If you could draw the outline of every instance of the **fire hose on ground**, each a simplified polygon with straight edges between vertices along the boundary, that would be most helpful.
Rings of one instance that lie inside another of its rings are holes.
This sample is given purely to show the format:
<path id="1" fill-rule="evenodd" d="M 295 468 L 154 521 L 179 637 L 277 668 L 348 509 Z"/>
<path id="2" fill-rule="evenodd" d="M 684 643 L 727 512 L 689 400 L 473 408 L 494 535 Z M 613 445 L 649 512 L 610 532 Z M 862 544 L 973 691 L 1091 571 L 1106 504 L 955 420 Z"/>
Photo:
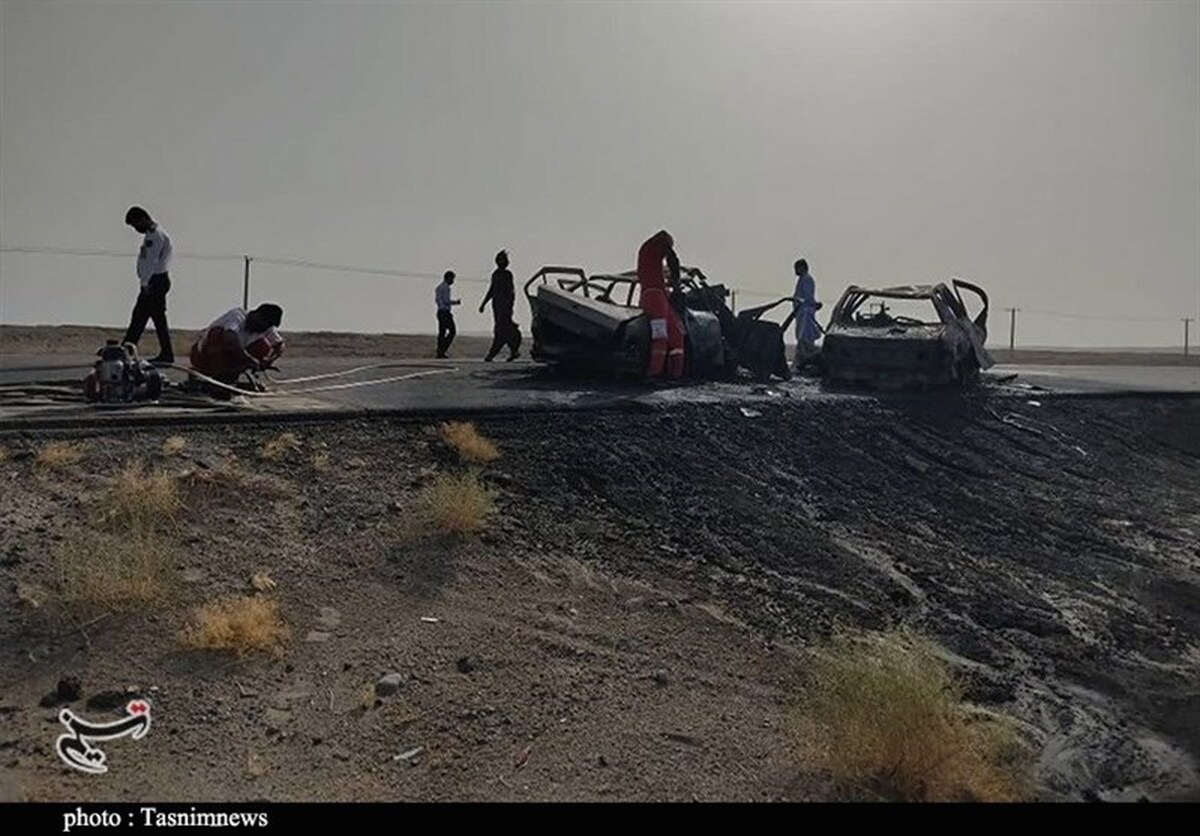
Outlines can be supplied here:
<path id="1" fill-rule="evenodd" d="M 363 387 L 420 378 L 449 373 L 457 371 L 457 367 L 437 368 L 363 381 L 358 381 L 279 391 L 260 391 L 248 390 L 219 381 L 190 367 L 177 364 L 162 364 L 163 366 L 179 370 L 209 385 L 240 395 L 251 397 L 275 397 Z M 345 376 L 365 371 L 393 368 L 407 368 L 429 366 L 419 361 L 393 361 L 387 363 L 373 364 L 342 371 L 291 379 L 278 379 L 270 381 L 276 385 L 290 385 Z"/>

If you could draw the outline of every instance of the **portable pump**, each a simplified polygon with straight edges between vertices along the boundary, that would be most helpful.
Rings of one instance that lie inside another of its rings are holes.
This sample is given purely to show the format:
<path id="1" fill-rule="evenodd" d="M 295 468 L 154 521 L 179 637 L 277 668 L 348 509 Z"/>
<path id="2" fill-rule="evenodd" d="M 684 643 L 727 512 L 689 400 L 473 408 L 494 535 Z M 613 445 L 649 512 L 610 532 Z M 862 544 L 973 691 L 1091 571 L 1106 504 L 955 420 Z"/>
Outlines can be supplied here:
<path id="1" fill-rule="evenodd" d="M 84 392 L 88 401 L 106 404 L 115 404 L 157 400 L 161 394 L 163 382 L 160 372 L 150 362 L 139 358 L 134 344 L 120 344 L 115 340 L 108 340 L 105 346 L 97 352 L 98 360 L 84 382 Z"/>

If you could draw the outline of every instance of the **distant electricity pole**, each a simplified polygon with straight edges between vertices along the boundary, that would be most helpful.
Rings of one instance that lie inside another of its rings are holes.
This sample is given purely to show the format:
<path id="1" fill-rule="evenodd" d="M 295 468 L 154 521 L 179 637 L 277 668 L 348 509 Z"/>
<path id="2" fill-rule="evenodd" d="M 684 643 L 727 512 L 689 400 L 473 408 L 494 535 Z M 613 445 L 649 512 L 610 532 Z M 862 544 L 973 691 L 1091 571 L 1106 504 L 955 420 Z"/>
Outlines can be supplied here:
<path id="1" fill-rule="evenodd" d="M 1019 309 L 1014 307 L 1004 309 L 1010 312 L 1010 329 L 1009 350 L 1011 355 L 1015 349 L 1015 338 L 1016 316 Z"/>
<path id="2" fill-rule="evenodd" d="M 1190 348 L 1190 322 L 1195 320 L 1192 318 L 1183 318 L 1182 321 L 1184 325 L 1184 356 L 1185 358 L 1189 356 Z"/>
<path id="3" fill-rule="evenodd" d="M 244 272 L 243 295 L 243 309 L 249 310 L 250 265 L 251 261 L 251 256 L 244 255 Z"/>

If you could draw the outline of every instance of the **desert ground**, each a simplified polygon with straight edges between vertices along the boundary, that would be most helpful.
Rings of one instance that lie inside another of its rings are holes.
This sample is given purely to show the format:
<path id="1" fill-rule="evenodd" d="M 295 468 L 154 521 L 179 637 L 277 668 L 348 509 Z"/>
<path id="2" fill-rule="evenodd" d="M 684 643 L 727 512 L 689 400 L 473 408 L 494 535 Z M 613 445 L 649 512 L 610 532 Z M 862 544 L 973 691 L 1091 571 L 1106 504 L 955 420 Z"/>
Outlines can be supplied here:
<path id="1" fill-rule="evenodd" d="M 435 335 L 393 334 L 366 334 L 335 332 L 285 332 L 288 357 L 336 356 L 341 357 L 366 357 L 389 356 L 400 358 L 424 359 L 435 357 Z M 109 339 L 121 339 L 123 334 L 122 330 L 88 325 L 34 326 L 0 325 L 0 355 L 90 356 Z M 451 348 L 457 356 L 483 356 L 490 345 L 490 337 L 460 333 Z M 172 333 L 177 357 L 186 361 L 187 352 L 199 333 L 187 329 Z M 141 340 L 141 347 L 152 355 L 158 351 L 152 332 Z"/>
<path id="2" fill-rule="evenodd" d="M 393 357 L 419 359 L 434 357 L 435 338 L 431 335 L 397 334 L 367 334 L 336 332 L 288 332 L 288 356 Z M 1196 366 L 1200 368 L 1200 347 L 1194 346 L 1190 356 L 1184 357 L 1181 350 L 1149 350 L 1017 349 L 1011 352 L 1005 347 L 992 346 L 991 350 L 998 363 L 1024 365 Z M 88 325 L 42 326 L 0 325 L 0 355 L 90 355 L 108 339 L 119 339 L 123 335 L 119 329 Z M 466 357 L 483 356 L 491 342 L 488 336 L 459 333 L 452 350 L 455 355 Z M 196 331 L 184 330 L 175 334 L 176 352 L 182 359 L 197 336 Z M 143 347 L 153 352 L 157 351 L 151 332 L 143 340 Z"/>
<path id="3" fill-rule="evenodd" d="M 443 800 L 1200 799 L 1200 400 L 994 398 L 985 393 L 772 403 L 748 414 L 732 405 L 476 418 L 473 427 L 391 418 L 313 424 L 9 433 L 0 438 L 0 794 L 12 800 Z M 101 778 L 66 768 L 53 752 L 63 706 L 93 721 L 112 720 L 135 695 L 154 707 L 148 736 L 105 743 L 109 772 Z"/>

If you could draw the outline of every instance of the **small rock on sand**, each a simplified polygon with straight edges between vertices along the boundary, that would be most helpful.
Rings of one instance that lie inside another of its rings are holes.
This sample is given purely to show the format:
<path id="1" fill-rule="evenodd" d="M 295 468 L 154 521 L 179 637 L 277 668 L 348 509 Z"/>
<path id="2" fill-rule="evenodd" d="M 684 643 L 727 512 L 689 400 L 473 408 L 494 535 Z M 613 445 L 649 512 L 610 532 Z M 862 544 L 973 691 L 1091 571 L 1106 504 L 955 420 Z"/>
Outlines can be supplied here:
<path id="1" fill-rule="evenodd" d="M 389 673 L 380 678 L 375 685 L 375 692 L 378 697 L 387 697 L 392 695 L 399 691 L 406 681 L 404 675 L 400 673 Z"/>

